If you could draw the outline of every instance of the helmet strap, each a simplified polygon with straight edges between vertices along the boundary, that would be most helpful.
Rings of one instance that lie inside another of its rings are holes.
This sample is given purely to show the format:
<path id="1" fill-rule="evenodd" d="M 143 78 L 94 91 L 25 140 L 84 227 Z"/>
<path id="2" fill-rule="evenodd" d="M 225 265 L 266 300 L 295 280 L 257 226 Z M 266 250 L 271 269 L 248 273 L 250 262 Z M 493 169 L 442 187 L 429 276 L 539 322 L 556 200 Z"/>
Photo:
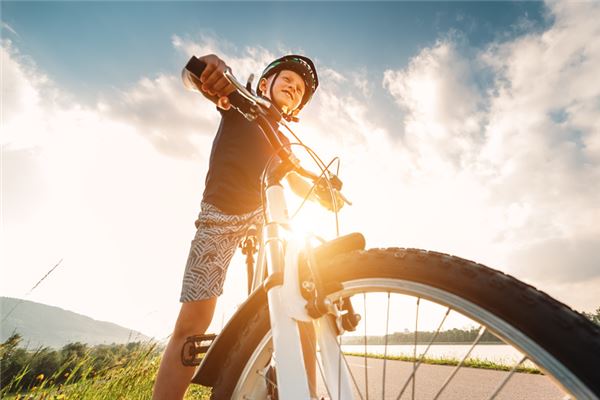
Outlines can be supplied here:
<path id="1" fill-rule="evenodd" d="M 282 111 L 277 105 L 275 102 L 273 91 L 273 86 L 276 80 L 280 73 L 280 71 L 277 71 L 274 75 L 269 87 L 269 96 L 272 102 L 280 112 Z"/>

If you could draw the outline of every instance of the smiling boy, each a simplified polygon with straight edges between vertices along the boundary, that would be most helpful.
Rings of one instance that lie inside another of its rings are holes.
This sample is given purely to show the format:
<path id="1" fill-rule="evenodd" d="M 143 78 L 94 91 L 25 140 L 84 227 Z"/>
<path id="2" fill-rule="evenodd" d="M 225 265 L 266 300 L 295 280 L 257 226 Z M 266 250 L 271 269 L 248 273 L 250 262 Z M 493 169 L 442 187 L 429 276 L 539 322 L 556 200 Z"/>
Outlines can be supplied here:
<path id="1" fill-rule="evenodd" d="M 208 55 L 200 58 L 207 65 L 199 79 L 184 68 L 182 77 L 187 88 L 200 91 L 204 96 L 216 104 L 222 118 L 212 147 L 200 213 L 196 222 L 197 231 L 192 242 L 185 270 L 180 301 L 182 305 L 173 332 L 162 358 L 153 393 L 153 399 L 182 399 L 195 369 L 183 364 L 181 358 L 182 347 L 188 337 L 203 334 L 211 323 L 217 299 L 222 293 L 226 270 L 237 247 L 248 226 L 253 224 L 260 226 L 262 222 L 260 180 L 263 170 L 274 151 L 264 137 L 257 124 L 246 120 L 240 113 L 231 109 L 227 96 L 236 90 L 223 74 L 228 65 L 216 55 Z M 273 61 L 264 71 L 258 84 L 257 93 L 271 101 L 285 117 L 292 118 L 308 103 L 318 87 L 318 79 L 315 67 L 310 59 L 297 55 L 288 55 Z M 286 177 L 291 188 L 298 196 L 306 196 L 310 191 L 312 185 L 295 173 L 291 173 Z M 316 372 L 313 357 L 305 356 L 305 362 L 310 383 L 311 395 L 315 393 Z M 335 202 L 338 210 L 343 203 L 340 197 L 334 202 L 327 195 L 313 195 L 312 198 L 331 210 Z M 315 343 L 314 332 L 310 326 L 300 326 L 305 349 L 308 341 Z M 289 144 L 289 140 L 279 132 L 282 143 Z"/>

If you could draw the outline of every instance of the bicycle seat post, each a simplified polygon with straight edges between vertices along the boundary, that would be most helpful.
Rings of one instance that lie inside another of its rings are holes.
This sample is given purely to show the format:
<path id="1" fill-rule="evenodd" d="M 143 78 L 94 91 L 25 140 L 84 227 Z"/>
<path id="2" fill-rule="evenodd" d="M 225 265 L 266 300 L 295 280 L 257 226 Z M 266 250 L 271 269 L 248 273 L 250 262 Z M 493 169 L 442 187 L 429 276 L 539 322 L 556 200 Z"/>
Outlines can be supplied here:
<path id="1" fill-rule="evenodd" d="M 248 229 L 245 236 L 240 243 L 240 247 L 242 250 L 242 254 L 246 256 L 247 273 L 248 283 L 248 294 L 251 294 L 254 276 L 254 256 L 257 252 L 258 237 L 257 236 L 257 228 L 255 225 L 251 225 Z"/>

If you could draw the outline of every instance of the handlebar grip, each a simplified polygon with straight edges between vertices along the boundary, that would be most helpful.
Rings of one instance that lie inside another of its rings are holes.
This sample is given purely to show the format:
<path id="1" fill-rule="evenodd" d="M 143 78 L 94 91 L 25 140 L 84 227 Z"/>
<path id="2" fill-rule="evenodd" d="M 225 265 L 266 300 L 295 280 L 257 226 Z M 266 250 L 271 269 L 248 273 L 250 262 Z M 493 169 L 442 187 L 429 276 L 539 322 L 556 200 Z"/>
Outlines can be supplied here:
<path id="1" fill-rule="evenodd" d="M 244 113 L 252 111 L 250 103 L 243 98 L 243 96 L 236 91 L 235 91 L 229 95 L 230 104 L 235 108 Z M 203 61 L 194 56 L 192 56 L 184 68 L 199 79 L 203 72 L 208 65 Z"/>
<path id="2" fill-rule="evenodd" d="M 193 74 L 198 78 L 200 78 L 207 65 L 207 64 L 196 57 L 192 56 L 184 68 Z"/>

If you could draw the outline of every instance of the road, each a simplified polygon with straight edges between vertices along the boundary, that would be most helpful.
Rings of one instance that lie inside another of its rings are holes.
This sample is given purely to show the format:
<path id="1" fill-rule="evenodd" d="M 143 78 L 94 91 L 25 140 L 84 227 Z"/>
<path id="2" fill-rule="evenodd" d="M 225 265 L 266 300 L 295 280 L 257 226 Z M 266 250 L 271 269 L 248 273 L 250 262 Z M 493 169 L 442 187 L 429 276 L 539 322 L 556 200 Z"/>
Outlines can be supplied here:
<path id="1" fill-rule="evenodd" d="M 470 368 L 461 368 L 439 398 L 441 400 L 473 400 L 488 399 L 509 372 Z M 495 399 L 500 400 L 563 400 L 565 397 L 561 390 L 546 376 L 521 373 L 515 373 Z M 451 366 L 429 365 L 423 364 L 419 368 L 415 385 L 415 399 L 433 399 L 442 385 L 455 368 Z M 388 360 L 386 364 L 386 380 L 385 399 L 396 399 L 402 387 L 412 372 L 412 363 L 400 361 Z M 370 399 L 382 399 L 382 390 L 383 360 L 369 358 L 367 364 L 368 390 Z M 347 359 L 361 392 L 363 398 L 366 399 L 365 392 L 365 370 L 363 358 L 347 356 Z M 411 399 L 411 384 L 400 399 Z M 319 382 L 319 391 L 323 394 L 327 393 L 323 384 Z M 355 398 L 361 398 L 355 392 Z"/>

